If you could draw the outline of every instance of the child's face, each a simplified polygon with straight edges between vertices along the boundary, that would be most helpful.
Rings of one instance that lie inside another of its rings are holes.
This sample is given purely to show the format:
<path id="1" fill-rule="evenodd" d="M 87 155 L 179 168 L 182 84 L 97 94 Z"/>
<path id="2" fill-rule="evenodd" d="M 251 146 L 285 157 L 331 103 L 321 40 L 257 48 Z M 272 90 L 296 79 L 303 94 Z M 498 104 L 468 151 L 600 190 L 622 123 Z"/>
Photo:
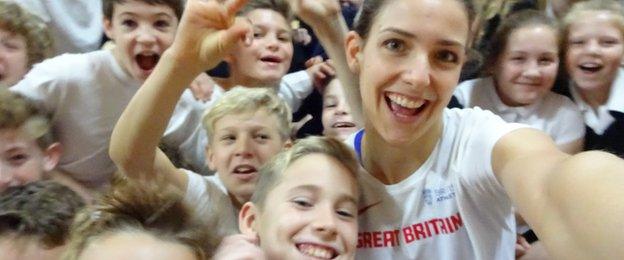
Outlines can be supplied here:
<path id="1" fill-rule="evenodd" d="M 333 137 L 342 140 L 344 140 L 358 130 L 359 124 L 356 124 L 350 113 L 350 108 L 341 85 L 337 79 L 333 79 L 328 85 L 325 90 L 323 97 L 323 102 L 322 121 L 324 129 L 323 135 Z"/>
<path id="2" fill-rule="evenodd" d="M 566 68 L 571 78 L 577 87 L 585 91 L 589 91 L 609 89 L 617 73 L 624 52 L 622 31 L 615 21 L 613 15 L 606 12 L 596 11 L 588 11 L 582 13 L 576 21 L 570 25 L 567 37 Z"/>
<path id="3" fill-rule="evenodd" d="M 249 86 L 260 85 L 269 85 L 276 84 L 287 72 L 290 66 L 293 54 L 293 47 L 291 37 L 291 30 L 285 18 L 277 12 L 267 9 L 256 9 L 246 14 L 253 27 L 254 38 L 251 46 L 244 46 L 241 42 L 232 52 L 233 54 L 229 56 L 227 60 L 230 64 L 231 72 L 234 76 L 239 78 L 240 84 Z"/>
<path id="4" fill-rule="evenodd" d="M 22 131 L 14 129 L 2 129 L 0 132 L 0 192 L 9 187 L 20 186 L 35 181 L 40 180 L 44 177 L 44 173 L 53 169 L 56 164 L 51 162 L 49 155 L 38 146 L 35 140 L 26 136 Z"/>
<path id="5" fill-rule="evenodd" d="M 27 46 L 25 38 L 21 35 L 15 34 L 0 28 L 0 86 L 11 86 L 18 82 L 27 73 L 29 68 L 28 63 Z"/>
<path id="6" fill-rule="evenodd" d="M 164 260 L 169 259 L 192 260 L 197 260 L 193 251 L 188 247 L 182 244 L 162 240 L 151 235 L 138 232 L 118 232 L 107 236 L 102 237 L 91 242 L 81 253 L 78 259 L 100 260 L 111 259 L 125 259 L 148 260 Z"/>
<path id="7" fill-rule="evenodd" d="M 531 104 L 541 99 L 544 95 L 548 93 L 553 86 L 558 70 L 558 45 L 556 31 L 550 27 L 540 25 L 518 28 L 508 36 L 507 46 L 504 51 L 500 56 L 494 70 L 494 77 L 498 94 L 503 102 L 507 105 L 512 106 L 522 106 Z"/>
<path id="8" fill-rule="evenodd" d="M 153 70 L 163 52 L 172 44 L 178 24 L 178 20 L 173 10 L 169 7 L 165 5 L 151 5 L 143 2 L 130 0 L 120 4 L 115 4 L 113 10 L 112 21 L 105 19 L 104 24 L 106 35 L 115 42 L 115 47 L 113 53 L 120 65 L 134 78 L 140 80 L 145 80 Z"/>
<path id="9" fill-rule="evenodd" d="M 285 143 L 279 133 L 277 116 L 268 113 L 264 108 L 255 112 L 249 112 L 238 114 L 227 115 L 217 120 L 214 124 L 214 131 L 207 154 L 210 167 L 215 170 L 229 192 L 236 197 L 237 201 L 241 204 L 249 200 L 254 191 L 258 176 L 258 169 L 282 149 Z"/>
<path id="10" fill-rule="evenodd" d="M 357 240 L 357 206 L 356 201 L 358 194 L 356 181 L 352 174 L 339 162 L 335 158 L 322 154 L 310 154 L 296 160 L 283 172 L 279 183 L 267 195 L 264 209 L 259 209 L 255 227 L 260 240 L 260 245 L 270 259 L 354 259 Z"/>
<path id="11" fill-rule="evenodd" d="M 465 49 L 468 33 L 468 19 L 464 6 L 457 0 L 432 1 L 428 0 L 398 0 L 389 2 L 380 10 L 372 24 L 366 44 L 356 38 L 348 42 L 347 51 L 351 69 L 358 73 L 364 113 L 367 119 L 366 124 L 367 129 L 373 130 L 387 142 L 393 145 L 401 145 L 410 144 L 432 130 L 441 120 L 441 113 L 448 103 L 456 86 L 465 56 Z"/>

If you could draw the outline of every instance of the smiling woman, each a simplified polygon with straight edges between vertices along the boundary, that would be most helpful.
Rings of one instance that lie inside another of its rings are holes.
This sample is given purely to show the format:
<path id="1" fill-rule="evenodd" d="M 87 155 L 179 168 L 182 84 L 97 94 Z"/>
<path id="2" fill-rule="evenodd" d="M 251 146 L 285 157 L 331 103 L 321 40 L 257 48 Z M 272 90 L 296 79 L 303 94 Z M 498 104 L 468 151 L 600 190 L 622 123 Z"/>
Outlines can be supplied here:
<path id="1" fill-rule="evenodd" d="M 354 110 L 362 109 L 364 113 L 365 131 L 360 131 L 347 140 L 359 156 L 364 171 L 359 181 L 361 192 L 360 209 L 365 210 L 359 217 L 359 235 L 361 241 L 356 258 L 370 259 L 415 258 L 450 259 L 510 259 L 514 258 L 515 228 L 512 211 L 512 202 L 542 240 L 550 253 L 559 258 L 592 258 L 599 252 L 600 257 L 617 258 L 624 256 L 624 251 L 611 237 L 621 237 L 621 232 L 613 231 L 613 225 L 621 227 L 622 207 L 596 205 L 586 195 L 578 193 L 579 187 L 590 188 L 605 198 L 622 198 L 624 161 L 602 152 L 583 153 L 571 156 L 558 150 L 552 139 L 540 132 L 518 124 L 509 124 L 490 112 L 479 109 L 445 109 L 454 90 L 465 56 L 470 20 L 470 1 L 448 0 L 372 0 L 364 2 L 353 32 L 346 32 L 336 1 L 326 0 L 292 0 L 296 14 L 313 27 L 336 66 Z M 604 221 L 601 216 L 609 216 L 610 222 L 598 228 L 575 224 L 589 220 Z M 345 38 L 346 52 L 341 46 Z"/>

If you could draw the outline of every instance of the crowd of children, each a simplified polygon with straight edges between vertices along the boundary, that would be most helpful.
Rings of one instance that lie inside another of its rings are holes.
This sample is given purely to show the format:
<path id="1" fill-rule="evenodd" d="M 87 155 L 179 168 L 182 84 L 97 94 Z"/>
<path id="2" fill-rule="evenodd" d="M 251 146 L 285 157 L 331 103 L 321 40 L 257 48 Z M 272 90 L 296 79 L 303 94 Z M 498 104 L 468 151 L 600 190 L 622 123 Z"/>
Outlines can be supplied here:
<path id="1" fill-rule="evenodd" d="M 623 259 L 621 243 L 624 211 L 624 81 L 624 8 L 617 0 L 557 1 L 399 0 L 114 0 L 65 2 L 0 0 L 0 258 L 14 259 L 594 259 Z M 311 117 L 322 124 L 322 133 L 299 131 Z M 293 112 L 313 110 L 323 111 L 293 123 Z M 540 240 L 529 245 L 522 236 L 522 223 Z M 304 58 L 306 67 L 294 63 Z"/>

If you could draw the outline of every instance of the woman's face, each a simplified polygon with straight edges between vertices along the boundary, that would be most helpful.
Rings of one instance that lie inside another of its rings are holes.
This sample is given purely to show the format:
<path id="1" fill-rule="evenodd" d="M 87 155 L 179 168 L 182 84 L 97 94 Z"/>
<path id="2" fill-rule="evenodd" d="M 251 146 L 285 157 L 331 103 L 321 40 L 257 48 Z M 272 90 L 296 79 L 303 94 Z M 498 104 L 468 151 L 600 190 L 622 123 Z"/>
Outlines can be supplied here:
<path id="1" fill-rule="evenodd" d="M 558 45 L 557 32 L 553 28 L 543 25 L 521 27 L 514 30 L 508 37 L 506 47 L 503 53 L 498 57 L 498 61 L 494 69 L 494 76 L 497 92 L 503 103 L 509 106 L 523 106 L 535 103 L 548 93 L 553 86 L 557 75 L 559 61 L 558 56 Z"/>
<path id="2" fill-rule="evenodd" d="M 613 15 L 607 12 L 599 11 L 587 11 L 580 14 L 577 20 L 570 25 L 567 37 L 566 68 L 575 86 L 583 92 L 603 91 L 609 89 L 617 73 L 624 52 L 622 32 Z"/>
<path id="3" fill-rule="evenodd" d="M 357 36 L 349 36 L 347 50 L 350 67 L 359 75 L 363 109 L 367 119 L 366 123 L 367 129 L 373 128 L 384 140 L 392 145 L 411 144 L 430 131 L 432 126 L 441 122 L 441 113 L 448 103 L 456 86 L 465 56 L 465 46 L 468 34 L 468 18 L 463 4 L 455 0 L 397 0 L 386 3 L 380 10 L 371 26 L 368 38 L 364 41 Z"/>

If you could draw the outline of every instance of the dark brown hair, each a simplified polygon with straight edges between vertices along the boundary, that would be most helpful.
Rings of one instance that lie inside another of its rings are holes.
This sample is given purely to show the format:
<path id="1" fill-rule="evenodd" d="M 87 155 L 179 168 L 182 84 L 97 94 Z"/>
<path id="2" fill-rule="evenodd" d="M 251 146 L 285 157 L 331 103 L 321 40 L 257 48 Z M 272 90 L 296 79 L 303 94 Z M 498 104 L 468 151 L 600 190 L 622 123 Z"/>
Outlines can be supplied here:
<path id="1" fill-rule="evenodd" d="M 129 1 L 133 1 L 145 3 L 151 5 L 164 5 L 170 7 L 173 11 L 178 19 L 179 21 L 184 10 L 185 0 L 103 0 L 102 6 L 103 8 L 103 14 L 105 19 L 112 21 L 113 12 L 115 4 L 123 4 Z"/>
<path id="2" fill-rule="evenodd" d="M 65 244 L 69 236 L 69 228 L 76 213 L 85 205 L 83 199 L 77 194 L 69 188 L 53 181 L 37 181 L 22 186 L 12 187 L 4 191 L 0 196 L 0 238 L 9 235 L 13 235 L 17 238 L 33 238 L 39 241 L 44 247 L 53 248 Z"/>

